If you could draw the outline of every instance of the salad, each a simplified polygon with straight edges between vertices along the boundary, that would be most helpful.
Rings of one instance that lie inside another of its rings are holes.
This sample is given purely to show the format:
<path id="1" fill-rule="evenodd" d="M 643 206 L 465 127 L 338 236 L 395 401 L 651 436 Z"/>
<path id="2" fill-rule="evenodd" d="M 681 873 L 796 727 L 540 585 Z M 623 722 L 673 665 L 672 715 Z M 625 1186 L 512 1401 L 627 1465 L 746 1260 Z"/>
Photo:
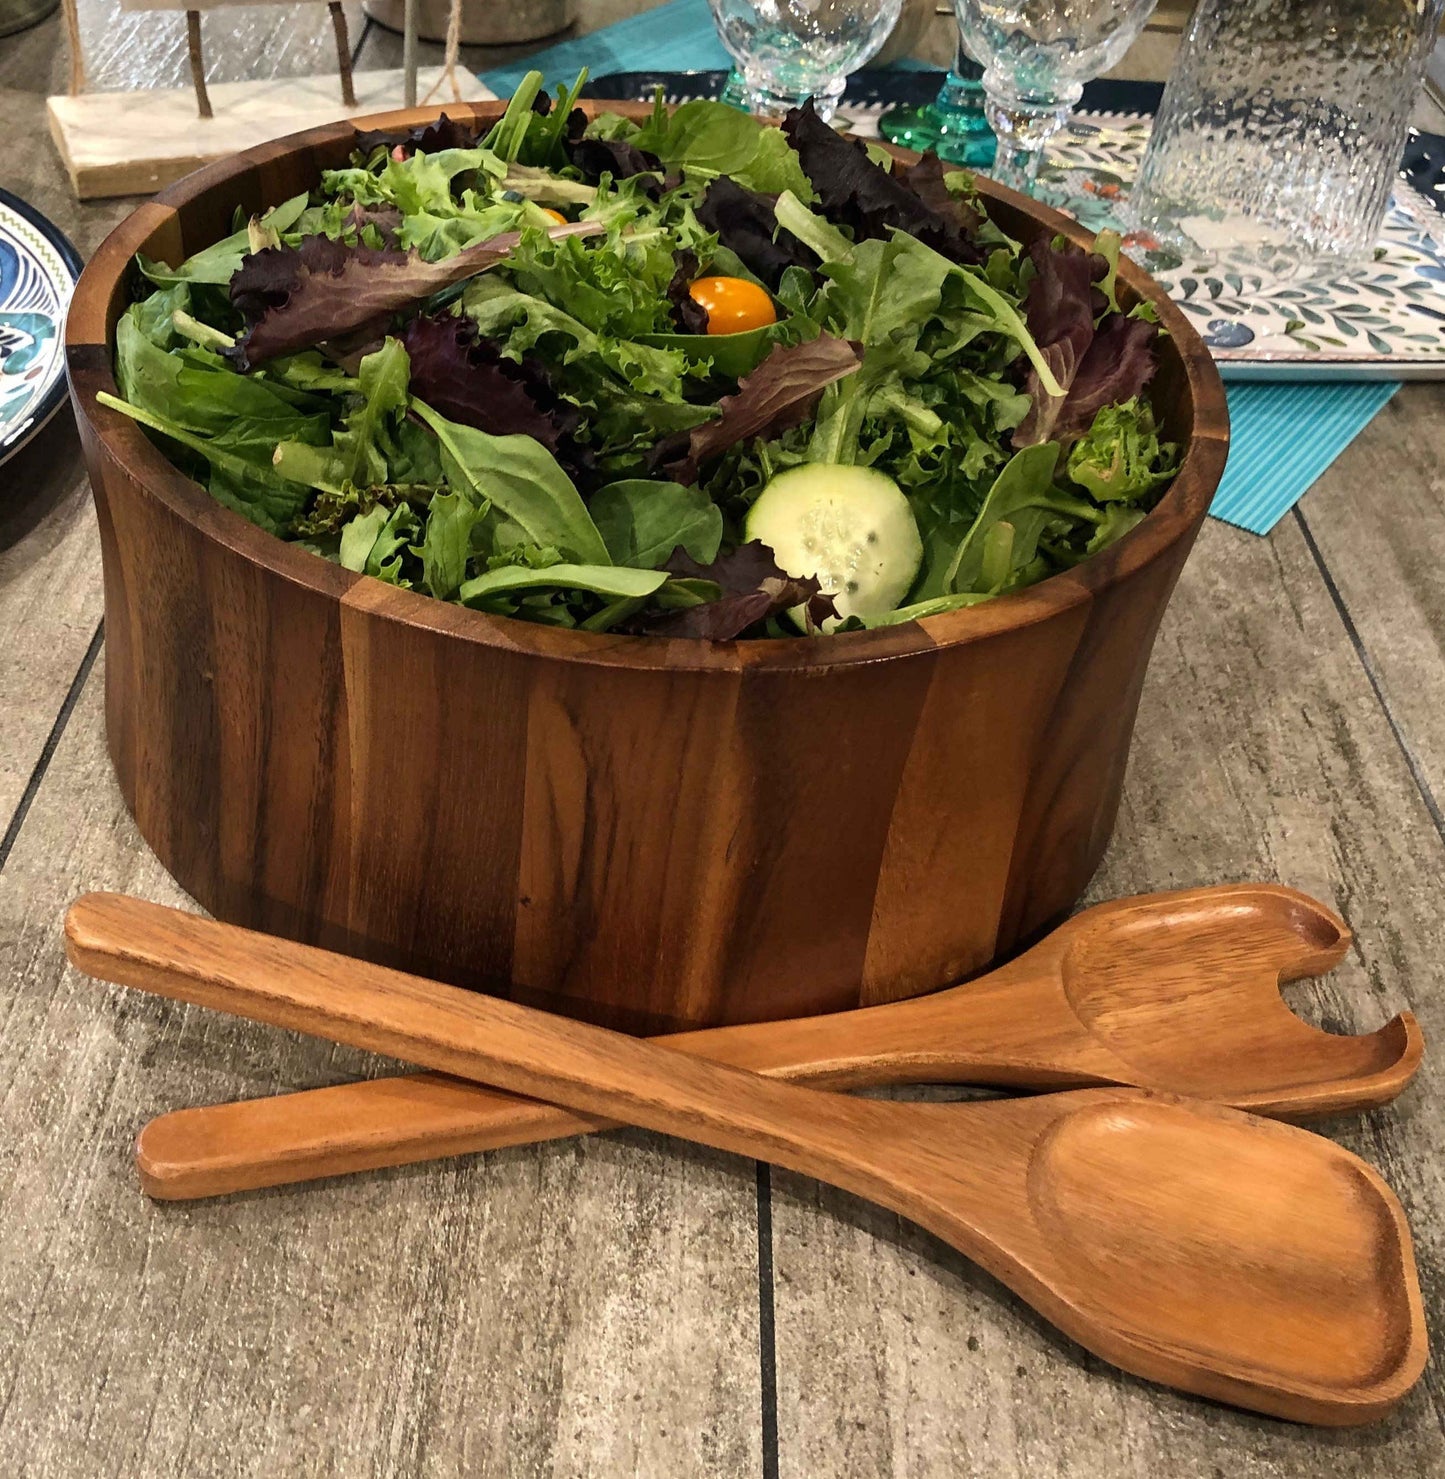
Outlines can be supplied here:
<path id="1" fill-rule="evenodd" d="M 1026 250 L 991 221 L 970 177 L 928 156 L 911 168 L 833 131 L 805 104 L 774 128 L 719 103 L 657 104 L 643 123 L 575 108 L 585 73 L 553 103 L 532 72 L 484 138 L 445 116 L 411 133 L 358 133 L 350 162 L 176 267 L 138 258 L 143 295 L 118 322 L 115 367 L 120 396 L 99 399 L 143 424 L 180 468 L 257 526 L 351 570 L 483 611 L 583 630 L 717 639 L 812 634 L 886 625 L 969 605 L 1040 580 L 1099 552 L 1142 520 L 1177 470 L 1178 447 L 1162 439 L 1146 396 L 1159 330 L 1147 305 L 1124 311 L 1115 292 L 1119 239 L 1101 234 L 1094 252 L 1043 238 Z"/>

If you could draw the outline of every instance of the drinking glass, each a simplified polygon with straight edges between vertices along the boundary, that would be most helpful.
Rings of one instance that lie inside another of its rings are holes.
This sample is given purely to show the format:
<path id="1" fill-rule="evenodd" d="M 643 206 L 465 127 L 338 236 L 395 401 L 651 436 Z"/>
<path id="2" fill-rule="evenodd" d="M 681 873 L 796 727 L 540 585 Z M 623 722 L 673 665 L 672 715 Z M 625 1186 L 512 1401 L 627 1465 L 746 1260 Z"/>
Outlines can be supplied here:
<path id="1" fill-rule="evenodd" d="M 982 169 L 993 162 L 998 144 L 984 112 L 983 69 L 968 55 L 960 33 L 955 60 L 934 100 L 919 107 L 897 107 L 883 114 L 879 122 L 880 133 L 891 142 L 923 152 L 930 150 L 946 161 Z"/>
<path id="2" fill-rule="evenodd" d="M 1184 37 L 1131 198 L 1135 223 L 1177 250 L 1236 269 L 1287 278 L 1344 270 L 1367 256 L 1376 244 L 1404 146 L 1410 113 L 1441 18 L 1445 0 L 1202 0 Z"/>
<path id="3" fill-rule="evenodd" d="M 722 42 L 743 72 L 750 110 L 768 117 L 782 114 L 811 95 L 819 116 L 830 119 L 850 75 L 882 47 L 900 16 L 903 0 L 708 0 Z"/>
<path id="4" fill-rule="evenodd" d="M 1116 65 L 1143 29 L 1157 0 L 954 0 L 964 41 L 971 54 L 984 64 L 985 112 L 1000 144 L 992 175 L 1006 185 L 1028 193 L 1036 176 L 1044 148 L 1082 96 L 1083 84 Z"/>

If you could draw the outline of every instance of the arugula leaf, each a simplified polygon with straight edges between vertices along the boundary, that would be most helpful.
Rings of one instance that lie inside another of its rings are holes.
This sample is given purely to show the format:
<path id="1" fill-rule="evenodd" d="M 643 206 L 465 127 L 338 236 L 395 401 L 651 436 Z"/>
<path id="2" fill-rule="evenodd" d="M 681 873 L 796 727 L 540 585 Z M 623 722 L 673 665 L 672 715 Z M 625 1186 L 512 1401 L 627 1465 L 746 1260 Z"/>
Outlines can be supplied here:
<path id="1" fill-rule="evenodd" d="M 361 484 L 385 482 L 387 477 L 387 462 L 377 444 L 389 418 L 403 411 L 407 404 L 409 377 L 409 358 L 401 341 L 388 337 L 381 348 L 361 360 L 358 379 L 362 399 L 356 410 L 347 416 L 345 428 L 336 433 L 334 443 L 340 466 L 341 481 Z"/>
<path id="2" fill-rule="evenodd" d="M 1003 588 L 1009 574 L 1031 562 L 1045 524 L 1056 515 L 1096 522 L 1099 516 L 1088 503 L 1057 491 L 1052 484 L 1060 450 L 1055 443 L 1027 447 L 1016 453 L 998 475 L 978 515 L 958 547 L 944 575 L 941 594 L 981 590 L 994 591 Z M 991 534 L 1006 520 L 1009 526 L 1008 546 L 1002 573 L 985 571 L 985 563 L 991 552 L 997 560 L 998 546 L 988 547 Z"/>
<path id="3" fill-rule="evenodd" d="M 572 482 L 550 453 L 531 437 L 520 435 L 492 436 L 477 429 L 451 422 L 420 400 L 412 399 L 411 408 L 435 432 L 441 447 L 442 463 L 452 488 L 466 489 L 479 503 L 487 501 L 519 527 L 528 540 L 539 545 L 554 545 L 566 555 L 587 564 L 606 565 L 612 563 L 601 534 Z"/>
<path id="4" fill-rule="evenodd" d="M 791 192 L 783 191 L 773 206 L 773 213 L 779 226 L 789 232 L 793 238 L 804 245 L 820 263 L 846 263 L 852 260 L 856 245 L 846 234 L 819 214 L 811 210 Z"/>
<path id="5" fill-rule="evenodd" d="M 723 531 L 722 512 L 702 490 L 672 482 L 632 479 L 607 484 L 593 495 L 588 506 L 615 564 L 655 570 L 680 546 L 695 560 L 706 563 L 716 558 Z"/>

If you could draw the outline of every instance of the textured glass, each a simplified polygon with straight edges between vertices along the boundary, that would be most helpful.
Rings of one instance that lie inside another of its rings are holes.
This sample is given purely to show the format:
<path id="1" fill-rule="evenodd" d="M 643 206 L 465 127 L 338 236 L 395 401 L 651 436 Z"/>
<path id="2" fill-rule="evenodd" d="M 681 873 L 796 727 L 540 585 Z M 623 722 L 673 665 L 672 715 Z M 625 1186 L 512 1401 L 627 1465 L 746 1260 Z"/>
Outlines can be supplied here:
<path id="1" fill-rule="evenodd" d="M 1439 23 L 1445 0 L 1201 0 L 1180 50 L 1134 191 L 1133 206 L 1139 225 L 1185 252 L 1202 253 L 1241 267 L 1287 276 L 1339 268 L 1371 251 L 1377 239 L 1406 137 L 1408 118 Z"/>
<path id="2" fill-rule="evenodd" d="M 1041 152 L 1082 94 L 1083 84 L 1114 66 L 1138 36 L 1155 7 L 1155 0 L 954 0 L 962 35 L 969 53 L 983 65 L 988 119 L 999 139 L 999 154 L 993 174 L 1016 188 L 1026 189 L 1036 173 Z"/>
<path id="3" fill-rule="evenodd" d="M 821 117 L 829 118 L 844 90 L 847 76 L 874 55 L 882 46 L 898 20 L 904 0 L 708 0 L 721 40 L 742 71 L 751 109 L 764 115 L 781 113 L 811 95 Z"/>

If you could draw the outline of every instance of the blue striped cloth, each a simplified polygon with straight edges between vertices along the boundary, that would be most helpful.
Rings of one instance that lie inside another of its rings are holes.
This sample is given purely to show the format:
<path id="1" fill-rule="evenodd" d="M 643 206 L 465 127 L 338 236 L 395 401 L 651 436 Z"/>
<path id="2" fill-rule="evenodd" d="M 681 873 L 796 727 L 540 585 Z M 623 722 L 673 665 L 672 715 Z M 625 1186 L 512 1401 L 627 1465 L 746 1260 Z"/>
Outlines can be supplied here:
<path id="1" fill-rule="evenodd" d="M 1257 535 L 1267 534 L 1400 388 L 1397 382 L 1264 383 L 1236 382 L 1226 388 L 1231 421 L 1231 446 L 1227 467 L 1210 514 Z"/>
<path id="2" fill-rule="evenodd" d="M 584 65 L 593 77 L 624 71 L 714 70 L 730 68 L 731 60 L 718 37 L 706 0 L 672 0 L 664 4 L 575 39 L 571 39 L 481 74 L 481 80 L 501 97 L 508 97 L 528 70 L 540 69 L 548 87 L 559 81 L 570 83 Z"/>

